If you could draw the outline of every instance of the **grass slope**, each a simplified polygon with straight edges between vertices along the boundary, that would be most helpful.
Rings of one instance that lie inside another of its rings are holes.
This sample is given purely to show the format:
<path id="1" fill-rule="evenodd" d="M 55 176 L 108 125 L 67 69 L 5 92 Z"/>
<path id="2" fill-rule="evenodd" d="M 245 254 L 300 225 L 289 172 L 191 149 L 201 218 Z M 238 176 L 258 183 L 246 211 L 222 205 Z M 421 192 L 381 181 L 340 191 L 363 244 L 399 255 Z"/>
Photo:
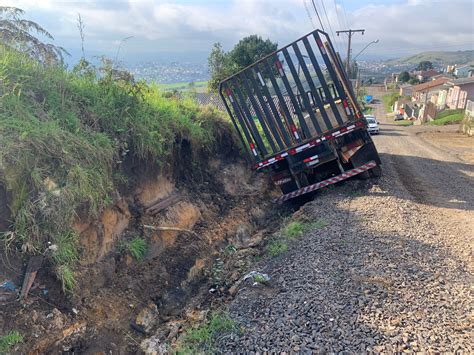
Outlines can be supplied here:
<path id="1" fill-rule="evenodd" d="M 402 64 L 411 64 L 416 65 L 423 61 L 430 61 L 437 64 L 442 65 L 449 65 L 456 64 L 460 65 L 469 63 L 474 64 L 474 50 L 467 50 L 463 51 L 432 51 L 422 52 L 418 54 L 411 56 L 396 59 L 388 61 L 387 64 L 391 65 Z"/>
<path id="2" fill-rule="evenodd" d="M 44 66 L 19 53 L 0 46 L 0 141 L 2 145 L 0 152 L 0 188 L 7 190 L 10 196 L 11 228 L 2 238 L 11 245 L 17 245 L 30 252 L 45 254 L 54 263 L 65 288 L 70 289 L 74 286 L 73 269 L 80 256 L 77 239 L 72 226 L 78 215 L 96 217 L 105 207 L 113 202 L 111 197 L 118 183 L 125 179 L 121 163 L 127 159 L 163 165 L 170 160 L 174 147 L 184 141 L 188 142 L 193 150 L 209 152 L 216 149 L 216 139 L 222 129 L 230 129 L 230 125 L 222 120 L 223 114 L 210 108 L 202 109 L 190 99 L 178 101 L 154 87 L 141 82 L 134 82 L 127 73 L 118 72 L 107 62 L 100 68 L 95 68 L 82 61 L 71 73 L 60 66 Z"/>
<path id="3" fill-rule="evenodd" d="M 457 110 L 446 110 L 441 113 L 437 116 L 435 120 L 428 122 L 428 124 L 433 125 L 440 125 L 455 124 L 459 123 L 463 120 L 464 116 L 464 110 L 460 109 L 455 109 Z"/>

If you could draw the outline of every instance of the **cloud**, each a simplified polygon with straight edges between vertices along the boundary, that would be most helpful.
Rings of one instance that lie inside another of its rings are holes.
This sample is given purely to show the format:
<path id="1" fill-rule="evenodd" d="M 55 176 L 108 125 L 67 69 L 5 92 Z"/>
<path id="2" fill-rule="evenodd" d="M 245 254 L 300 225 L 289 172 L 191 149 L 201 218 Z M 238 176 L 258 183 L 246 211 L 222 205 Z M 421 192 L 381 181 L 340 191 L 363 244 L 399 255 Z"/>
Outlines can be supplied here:
<path id="1" fill-rule="evenodd" d="M 2 2 L 25 9 L 27 17 L 37 21 L 54 34 L 58 43 L 68 48 L 79 47 L 79 37 L 75 22 L 79 12 L 85 22 L 86 48 L 97 51 L 114 51 L 122 38 L 133 36 L 126 46 L 127 53 L 208 51 L 214 42 L 219 41 L 228 49 L 244 36 L 255 33 L 278 42 L 282 45 L 310 31 L 312 27 L 302 0 L 237 0 L 227 1 L 183 0 L 179 1 L 149 0 L 97 1 L 92 0 L 74 1 L 40 0 L 6 0 Z M 370 47 L 366 52 L 393 55 L 430 49 L 443 49 L 472 48 L 473 38 L 473 3 L 469 0 L 393 0 L 383 2 L 379 0 L 351 1 L 351 12 L 347 7 L 344 15 L 341 0 L 324 0 L 325 8 L 316 0 L 323 24 L 328 32 L 339 30 L 346 26 L 367 29 L 364 36 L 354 35 L 354 51 L 359 51 L 366 43 L 379 38 L 379 44 Z M 335 38 L 340 51 L 345 54 L 346 39 L 343 35 Z M 314 23 L 319 24 L 310 0 L 306 0 Z"/>

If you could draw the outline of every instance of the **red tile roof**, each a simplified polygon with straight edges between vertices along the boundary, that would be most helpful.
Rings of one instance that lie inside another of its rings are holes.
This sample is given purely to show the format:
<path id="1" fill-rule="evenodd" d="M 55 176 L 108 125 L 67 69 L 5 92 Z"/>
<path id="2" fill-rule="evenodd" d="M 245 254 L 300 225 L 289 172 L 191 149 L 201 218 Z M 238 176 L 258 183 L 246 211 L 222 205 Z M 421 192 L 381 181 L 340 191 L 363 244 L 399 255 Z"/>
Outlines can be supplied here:
<path id="1" fill-rule="evenodd" d="M 450 80 L 450 79 L 445 77 L 441 77 L 431 81 L 413 86 L 413 92 L 422 91 L 438 86 L 440 86 L 444 84 Z"/>
<path id="2" fill-rule="evenodd" d="M 436 70 L 432 69 L 427 71 L 423 71 L 419 74 L 422 75 L 424 77 L 428 78 L 436 75 L 439 74 Z"/>

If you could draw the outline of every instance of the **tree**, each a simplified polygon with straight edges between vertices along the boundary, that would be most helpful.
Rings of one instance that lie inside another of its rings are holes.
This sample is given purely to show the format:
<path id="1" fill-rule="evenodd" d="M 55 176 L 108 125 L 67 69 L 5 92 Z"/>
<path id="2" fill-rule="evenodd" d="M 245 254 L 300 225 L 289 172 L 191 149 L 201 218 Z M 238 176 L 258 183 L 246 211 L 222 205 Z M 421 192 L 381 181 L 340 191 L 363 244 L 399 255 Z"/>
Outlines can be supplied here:
<path id="1" fill-rule="evenodd" d="M 251 35 L 240 40 L 229 54 L 231 62 L 235 64 L 238 67 L 242 69 L 252 64 L 267 55 L 277 50 L 278 46 L 277 43 L 272 43 L 269 39 L 263 40 L 260 36 L 256 35 Z"/>
<path id="2" fill-rule="evenodd" d="M 428 70 L 433 69 L 433 65 L 432 62 L 428 61 L 421 61 L 418 65 L 416 69 L 417 70 L 421 71 L 425 71 Z"/>
<path id="3" fill-rule="evenodd" d="M 52 44 L 41 41 L 34 35 L 30 32 L 34 32 L 38 35 L 41 35 L 50 40 L 54 39 L 51 34 L 38 24 L 32 21 L 21 18 L 25 11 L 15 7 L 0 6 L 0 42 L 7 46 L 28 54 L 32 58 L 44 63 L 55 63 L 63 60 L 63 54 L 68 54 L 64 48 L 56 46 Z"/>
<path id="4" fill-rule="evenodd" d="M 410 74 L 406 71 L 404 71 L 399 74 L 398 80 L 403 83 L 408 82 L 410 79 Z"/>
<path id="5" fill-rule="evenodd" d="M 268 39 L 264 40 L 259 36 L 255 35 L 251 35 L 240 40 L 231 51 L 227 52 L 224 51 L 220 43 L 215 43 L 208 58 L 208 65 L 211 76 L 208 85 L 210 90 L 217 91 L 219 83 L 223 80 L 257 61 L 263 57 L 277 50 L 277 43 L 272 42 Z"/>
<path id="6" fill-rule="evenodd" d="M 231 65 L 229 55 L 222 48 L 221 43 L 215 43 L 208 58 L 208 65 L 209 71 L 211 78 L 208 83 L 208 87 L 213 91 L 217 91 L 220 82 L 233 73 L 233 69 Z"/>

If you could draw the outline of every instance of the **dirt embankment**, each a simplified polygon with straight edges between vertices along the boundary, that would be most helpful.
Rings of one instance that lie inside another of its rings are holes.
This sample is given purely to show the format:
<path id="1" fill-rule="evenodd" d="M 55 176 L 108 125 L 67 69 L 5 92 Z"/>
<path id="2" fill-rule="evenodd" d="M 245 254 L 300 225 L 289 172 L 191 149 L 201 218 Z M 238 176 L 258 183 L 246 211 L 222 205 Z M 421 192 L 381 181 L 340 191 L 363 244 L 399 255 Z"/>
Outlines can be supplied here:
<path id="1" fill-rule="evenodd" d="M 248 258 L 258 252 L 252 248 L 259 245 L 266 230 L 271 230 L 271 222 L 281 211 L 269 205 L 273 192 L 265 176 L 252 173 L 230 148 L 217 157 L 200 164 L 203 168 L 186 167 L 187 155 L 181 155 L 179 168 L 158 169 L 130 163 L 129 175 L 133 188 L 118 192 L 113 205 L 105 209 L 98 219 L 79 218 L 74 227 L 79 237 L 82 255 L 76 274 L 77 284 L 73 294 L 65 294 L 52 274 L 50 266 L 45 264 L 40 270 L 27 299 L 23 304 L 13 299 L 3 299 L 0 329 L 4 333 L 16 328 L 24 335 L 25 341 L 17 350 L 23 352 L 41 353 L 62 351 L 86 353 L 104 352 L 125 353 L 136 353 L 144 339 L 151 337 L 155 343 L 171 342 L 178 334 L 181 324 L 189 318 L 203 317 L 201 308 L 226 294 L 228 288 L 246 271 Z M 2 276 L 20 286 L 27 261 L 12 251 L 2 264 Z M 126 247 L 137 235 L 146 240 L 147 251 L 142 260 L 136 260 Z"/>

